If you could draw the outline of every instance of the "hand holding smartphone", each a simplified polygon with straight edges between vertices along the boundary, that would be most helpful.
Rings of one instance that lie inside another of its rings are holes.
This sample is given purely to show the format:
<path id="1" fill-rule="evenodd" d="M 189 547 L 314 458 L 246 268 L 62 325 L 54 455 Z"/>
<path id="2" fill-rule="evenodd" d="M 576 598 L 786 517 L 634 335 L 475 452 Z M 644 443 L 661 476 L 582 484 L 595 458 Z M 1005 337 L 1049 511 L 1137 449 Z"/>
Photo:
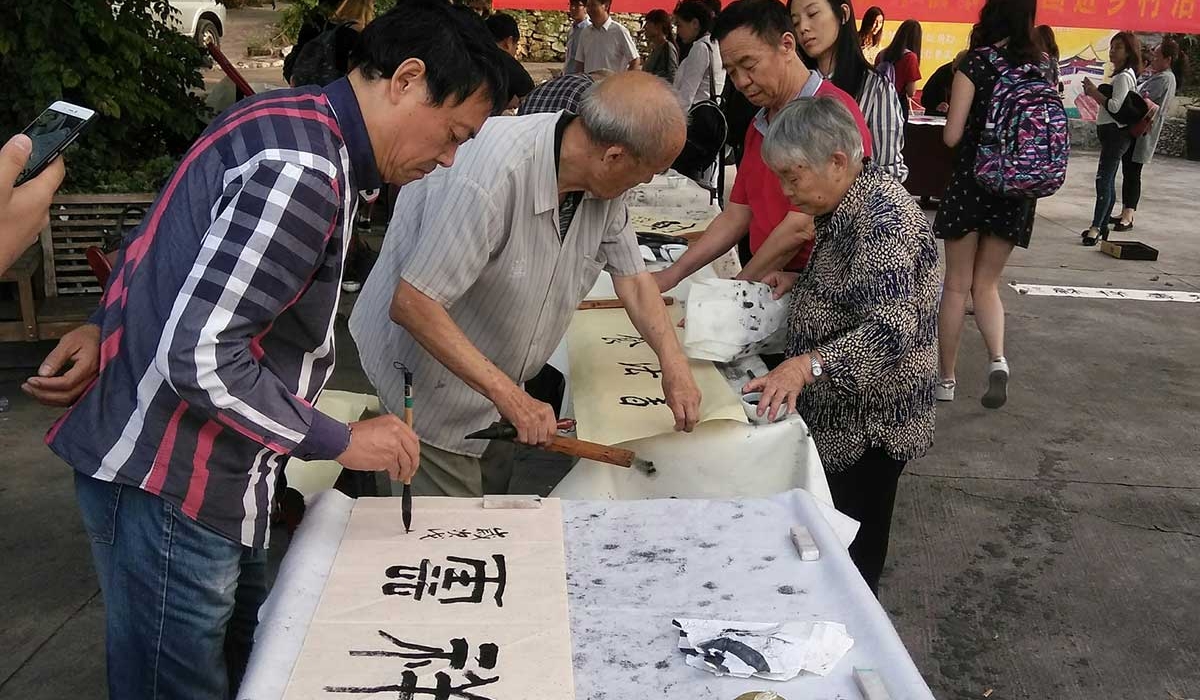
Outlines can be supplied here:
<path id="1" fill-rule="evenodd" d="M 0 275 L 37 239 L 38 234 L 48 223 L 51 202 L 65 174 L 62 162 L 55 162 L 63 150 L 73 142 L 83 128 L 95 116 L 93 111 L 63 102 L 56 102 L 24 131 L 0 147 Z"/>
<path id="2" fill-rule="evenodd" d="M 95 115 L 95 111 L 62 101 L 54 103 L 23 131 L 33 142 L 33 151 L 27 164 L 18 177 L 15 183 L 18 187 L 36 176 L 74 141 Z"/>

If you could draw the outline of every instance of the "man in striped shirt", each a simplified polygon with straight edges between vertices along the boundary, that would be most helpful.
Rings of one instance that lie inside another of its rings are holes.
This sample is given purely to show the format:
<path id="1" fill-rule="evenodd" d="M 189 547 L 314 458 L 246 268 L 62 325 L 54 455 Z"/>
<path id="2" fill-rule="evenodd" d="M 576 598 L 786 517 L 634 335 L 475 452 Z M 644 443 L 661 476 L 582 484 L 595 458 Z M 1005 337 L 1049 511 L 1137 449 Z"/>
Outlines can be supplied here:
<path id="1" fill-rule="evenodd" d="M 685 140 L 685 115 L 668 85 L 649 73 L 629 72 L 613 76 L 586 92 L 577 115 L 565 112 L 493 119 L 453 166 L 401 191 L 381 254 L 349 321 L 366 372 L 389 411 L 401 410 L 404 390 L 393 367 L 398 361 L 413 371 L 419 407 L 414 416 L 422 441 L 421 469 L 413 483 L 414 494 L 464 496 L 507 492 L 512 466 L 509 444 L 465 440 L 465 436 L 503 417 L 517 429 L 519 442 L 545 445 L 557 432 L 553 407 L 532 398 L 520 385 L 540 371 L 563 337 L 578 305 L 604 268 L 612 274 L 614 287 L 635 327 L 659 358 L 659 366 L 645 369 L 662 382 L 664 400 L 674 413 L 678 430 L 692 430 L 698 418 L 700 395 L 656 285 L 644 267 L 623 195 L 631 187 L 650 180 L 676 158 Z"/>
<path id="2" fill-rule="evenodd" d="M 242 102 L 216 120 L 189 151 L 137 230 L 125 240 L 93 326 L 80 333 L 99 335 L 99 377 L 47 435 L 50 447 L 76 470 L 77 496 L 89 536 L 106 607 L 109 697 L 116 698 L 224 698 L 234 694 L 245 666 L 260 604 L 266 593 L 265 550 L 275 476 L 291 454 L 304 459 L 335 459 L 351 470 L 388 470 L 394 478 L 411 478 L 420 457 L 415 434 L 393 415 L 346 425 L 313 408 L 334 366 L 333 330 L 345 254 L 359 198 L 386 183 L 406 184 L 452 162 L 456 151 L 503 102 L 505 89 L 494 43 L 475 17 L 435 0 L 409 0 L 365 28 L 350 76 L 325 87 L 276 91 Z"/>

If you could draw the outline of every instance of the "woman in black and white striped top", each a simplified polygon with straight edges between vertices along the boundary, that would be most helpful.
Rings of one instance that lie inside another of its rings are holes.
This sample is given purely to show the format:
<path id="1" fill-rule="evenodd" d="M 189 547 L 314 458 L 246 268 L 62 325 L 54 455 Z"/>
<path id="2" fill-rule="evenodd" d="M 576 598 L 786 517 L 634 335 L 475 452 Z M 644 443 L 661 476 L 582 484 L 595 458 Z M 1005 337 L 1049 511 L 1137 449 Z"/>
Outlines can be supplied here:
<path id="1" fill-rule="evenodd" d="M 902 108 L 895 88 L 866 61 L 855 25 L 854 11 L 850 0 L 789 0 L 789 11 L 797 36 L 799 52 L 806 65 L 855 98 L 859 105 L 873 140 L 873 159 L 884 171 L 903 182 L 909 173 L 902 156 L 905 123 Z"/>

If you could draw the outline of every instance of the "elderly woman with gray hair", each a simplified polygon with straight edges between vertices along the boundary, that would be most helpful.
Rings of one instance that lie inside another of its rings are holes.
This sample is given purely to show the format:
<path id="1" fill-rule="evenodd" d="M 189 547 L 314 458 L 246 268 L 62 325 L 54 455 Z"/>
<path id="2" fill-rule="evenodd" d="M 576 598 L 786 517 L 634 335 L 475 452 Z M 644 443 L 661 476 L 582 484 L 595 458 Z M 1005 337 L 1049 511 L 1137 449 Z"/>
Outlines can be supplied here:
<path id="1" fill-rule="evenodd" d="M 891 517 L 899 477 L 907 461 L 922 456 L 932 444 L 937 357 L 938 254 L 930 223 L 898 181 L 873 164 L 864 164 L 861 137 L 849 110 L 832 98 L 798 98 L 774 119 L 761 151 L 765 161 L 780 178 L 785 194 L 798 209 L 815 217 L 816 235 L 810 264 L 801 274 L 778 272 L 765 278 L 779 296 L 793 290 L 786 360 L 769 374 L 751 381 L 743 390 L 763 392 L 758 411 L 771 417 L 793 406 L 808 424 L 824 465 L 836 507 L 862 524 L 849 553 L 872 591 L 876 591 L 887 553 Z"/>

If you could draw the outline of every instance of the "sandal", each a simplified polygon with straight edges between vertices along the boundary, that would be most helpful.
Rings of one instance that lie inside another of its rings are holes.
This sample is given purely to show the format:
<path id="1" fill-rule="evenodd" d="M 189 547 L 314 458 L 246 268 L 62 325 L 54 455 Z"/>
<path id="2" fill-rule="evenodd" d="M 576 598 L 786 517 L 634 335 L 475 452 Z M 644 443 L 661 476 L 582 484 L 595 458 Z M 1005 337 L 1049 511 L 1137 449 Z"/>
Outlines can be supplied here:
<path id="1" fill-rule="evenodd" d="M 1093 237 L 1092 233 L 1093 229 L 1089 229 L 1082 232 L 1082 245 L 1086 247 L 1094 247 L 1101 238 L 1101 234 L 1098 232 Z"/>

